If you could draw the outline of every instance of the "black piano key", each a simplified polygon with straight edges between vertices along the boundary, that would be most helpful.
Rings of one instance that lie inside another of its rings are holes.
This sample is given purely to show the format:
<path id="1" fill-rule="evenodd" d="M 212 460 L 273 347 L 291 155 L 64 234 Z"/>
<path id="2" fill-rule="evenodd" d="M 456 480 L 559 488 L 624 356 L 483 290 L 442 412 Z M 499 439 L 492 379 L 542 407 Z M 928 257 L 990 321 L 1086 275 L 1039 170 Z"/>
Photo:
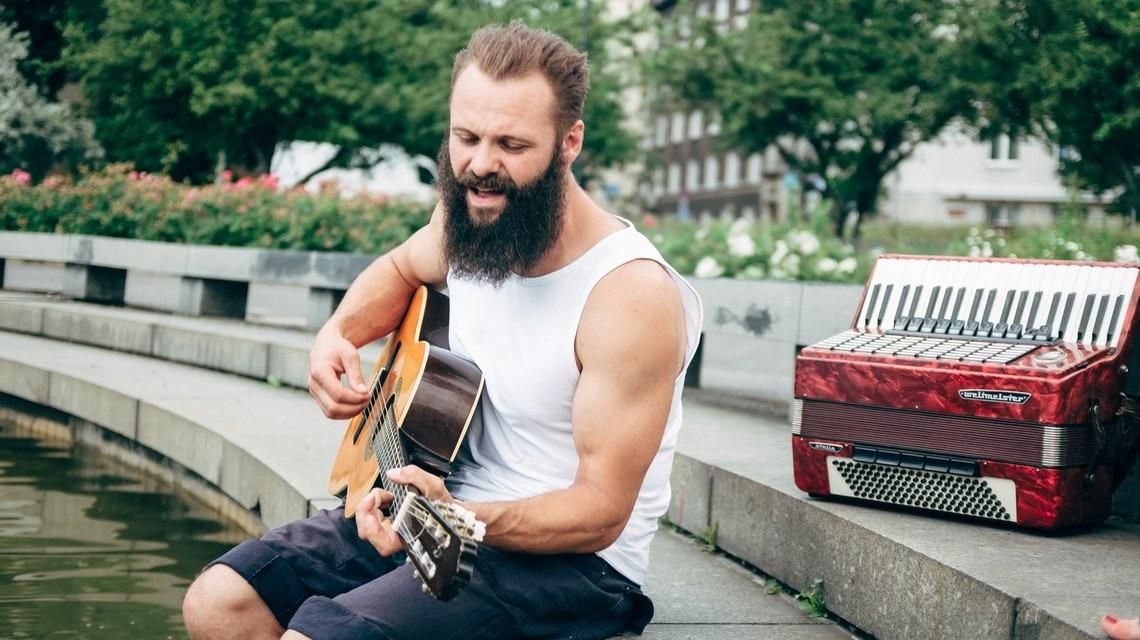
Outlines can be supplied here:
<path id="1" fill-rule="evenodd" d="M 1032 322 L 1036 319 L 1037 312 L 1040 306 L 1040 302 L 1043 296 L 1043 291 L 1036 291 L 1034 294 L 1030 308 L 1030 310 L 1024 321 L 1028 332 L 1032 326 Z"/>
<path id="2" fill-rule="evenodd" d="M 999 319 L 999 323 L 1005 324 L 1009 322 L 1010 318 L 1010 314 L 1017 294 L 1014 290 L 1007 291 L 1007 293 Z"/>
<path id="3" fill-rule="evenodd" d="M 1124 296 L 1118 294 L 1114 307 L 1109 326 L 1106 329 L 1106 342 L 1111 346 L 1115 337 L 1113 331 L 1118 321 L 1124 302 Z"/>
<path id="4" fill-rule="evenodd" d="M 1101 296 L 1101 300 L 1094 323 L 1091 329 L 1091 342 L 1096 344 L 1098 336 L 1098 329 L 1102 335 L 1107 329 L 1103 325 L 1110 297 L 1107 293 Z"/>
<path id="5" fill-rule="evenodd" d="M 871 324 L 870 323 L 880 290 L 880 284 L 875 284 L 872 289 L 870 298 L 864 318 L 863 326 L 867 326 Z"/>
<path id="6" fill-rule="evenodd" d="M 965 293 L 965 288 L 961 287 L 957 289 L 954 306 L 951 310 L 950 315 L 940 319 L 936 327 L 935 331 L 939 333 L 954 334 L 959 334 L 964 323 L 959 318 L 959 314 Z M 950 291 L 947 296 L 948 301 L 954 292 Z"/>
<path id="7" fill-rule="evenodd" d="M 900 295 L 900 300 L 894 320 L 894 329 L 904 329 L 910 317 L 906 314 L 905 306 L 907 302 L 910 291 L 910 284 L 903 286 Z"/>
<path id="8" fill-rule="evenodd" d="M 892 284 L 888 284 L 885 290 L 883 302 L 880 307 L 877 319 L 877 326 L 882 327 L 885 314 L 891 299 L 894 285 Z"/>
<path id="9" fill-rule="evenodd" d="M 910 331 L 916 331 L 922 320 L 918 315 L 918 305 L 920 301 L 923 288 L 923 285 L 918 285 L 914 291 L 914 296 L 911 302 L 908 314 L 908 321 L 903 328 Z"/>
<path id="10" fill-rule="evenodd" d="M 997 289 L 991 289 L 987 295 L 984 310 L 980 318 L 978 329 L 975 335 L 984 336 L 990 336 L 994 325 L 988 319 L 990 316 L 997 293 Z"/>
<path id="11" fill-rule="evenodd" d="M 971 305 L 968 317 L 961 332 L 962 335 L 975 335 L 978 325 L 976 317 L 983 294 L 983 290 L 979 288 L 975 292 Z"/>
<path id="12" fill-rule="evenodd" d="M 1088 330 L 1088 324 L 1096 299 L 1095 294 L 1088 294 L 1083 309 L 1077 332 L 1077 341 L 1082 341 Z"/>
<path id="13" fill-rule="evenodd" d="M 942 304 L 942 311 L 936 316 L 934 312 L 943 291 L 948 295 L 949 293 L 949 287 L 944 289 L 940 286 L 935 286 L 932 293 L 926 312 L 919 330 L 923 332 L 933 333 L 938 320 L 945 309 L 945 303 Z"/>
<path id="14" fill-rule="evenodd" d="M 1048 341 L 1053 339 L 1058 335 L 1059 331 L 1058 326 L 1054 324 L 1056 313 L 1059 307 L 1062 296 L 1062 292 L 1055 292 L 1052 297 L 1051 302 L 1046 321 L 1040 325 L 1034 337 L 1035 341 L 1039 339 Z"/>
<path id="15" fill-rule="evenodd" d="M 1029 291 L 1022 291 L 1018 299 L 1013 316 L 1011 319 L 1011 325 L 1023 326 L 1022 318 L 1029 295 Z"/>
<path id="16" fill-rule="evenodd" d="M 1060 324 L 1053 329 L 1052 337 L 1060 337 L 1062 332 L 1066 330 L 1068 325 L 1072 310 L 1077 294 L 1074 292 L 1068 294 L 1065 298 L 1064 310 L 1063 310 Z"/>

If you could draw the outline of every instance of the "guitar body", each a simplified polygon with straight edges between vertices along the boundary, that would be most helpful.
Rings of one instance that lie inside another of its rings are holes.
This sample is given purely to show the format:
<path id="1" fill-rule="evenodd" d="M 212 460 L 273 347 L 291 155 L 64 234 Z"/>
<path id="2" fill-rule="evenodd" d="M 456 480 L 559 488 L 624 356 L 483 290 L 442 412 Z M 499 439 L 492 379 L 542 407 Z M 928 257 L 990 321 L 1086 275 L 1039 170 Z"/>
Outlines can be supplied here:
<path id="1" fill-rule="evenodd" d="M 374 487 L 381 486 L 380 476 L 384 471 L 371 443 L 382 415 L 390 408 L 407 462 L 445 477 L 476 414 L 483 387 L 483 375 L 472 362 L 447 350 L 448 299 L 445 295 L 422 286 L 415 292 L 402 322 L 390 336 L 371 377 L 372 399 L 368 408 L 349 422 L 330 474 L 329 489 L 332 494 L 345 497 L 345 516 L 352 516 L 358 503 Z"/>

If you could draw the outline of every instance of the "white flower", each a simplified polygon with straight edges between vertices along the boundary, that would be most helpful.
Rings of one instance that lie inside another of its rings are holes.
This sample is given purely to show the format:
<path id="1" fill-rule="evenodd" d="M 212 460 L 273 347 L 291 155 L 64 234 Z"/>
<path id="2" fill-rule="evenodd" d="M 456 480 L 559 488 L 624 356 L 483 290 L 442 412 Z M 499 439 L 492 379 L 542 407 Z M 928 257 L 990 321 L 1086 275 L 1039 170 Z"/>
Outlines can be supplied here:
<path id="1" fill-rule="evenodd" d="M 781 239 L 776 241 L 775 248 L 769 260 L 769 264 L 774 267 L 780 264 L 787 256 L 789 252 L 787 243 Z"/>
<path id="2" fill-rule="evenodd" d="M 981 253 L 980 248 L 976 245 L 971 245 L 969 249 L 968 255 L 971 257 L 979 257 Z"/>
<path id="3" fill-rule="evenodd" d="M 1140 255 L 1136 246 L 1128 244 L 1126 245 L 1117 246 L 1114 250 L 1114 260 L 1118 262 L 1136 263 L 1140 263 Z"/>
<path id="4" fill-rule="evenodd" d="M 730 234 L 749 234 L 751 227 L 751 222 L 744 218 L 736 218 L 730 226 Z"/>
<path id="5" fill-rule="evenodd" d="M 755 254 L 755 244 L 751 236 L 746 233 L 732 233 L 727 240 L 729 253 L 734 256 L 741 257 L 748 257 Z"/>
<path id="6" fill-rule="evenodd" d="M 989 242 L 984 242 L 981 248 L 981 255 L 984 257 L 992 257 L 993 253 L 993 250 Z"/>
<path id="7" fill-rule="evenodd" d="M 701 225 L 694 234 L 694 238 L 697 240 L 702 240 L 706 237 L 708 232 L 707 227 Z"/>
<path id="8" fill-rule="evenodd" d="M 847 257 L 838 262 L 837 268 L 840 273 L 847 274 L 853 273 L 857 267 L 857 262 L 855 258 L 851 257 Z"/>
<path id="9" fill-rule="evenodd" d="M 765 271 L 762 265 L 758 264 L 752 264 L 747 267 L 737 274 L 736 278 L 743 279 L 761 279 L 765 277 Z"/>
<path id="10" fill-rule="evenodd" d="M 1065 249 L 1070 252 L 1076 253 L 1080 251 L 1080 246 L 1075 242 L 1071 241 L 1067 241 L 1064 245 Z"/>
<path id="11" fill-rule="evenodd" d="M 836 270 L 838 263 L 834 259 L 827 257 L 823 257 L 817 263 L 817 268 L 820 272 L 829 273 Z"/>
<path id="12" fill-rule="evenodd" d="M 799 275 L 800 271 L 800 264 L 801 260 L 800 256 L 796 254 L 792 254 L 785 260 L 783 265 L 788 277 L 793 279 Z"/>
<path id="13" fill-rule="evenodd" d="M 694 275 L 701 278 L 715 278 L 721 276 L 724 272 L 724 268 L 711 256 L 707 256 L 698 261 L 694 271 Z"/>
<path id="14" fill-rule="evenodd" d="M 802 230 L 804 231 L 793 231 L 788 233 L 787 238 L 790 245 L 800 253 L 806 255 L 812 255 L 819 249 L 820 243 L 817 237 L 810 231 Z"/>

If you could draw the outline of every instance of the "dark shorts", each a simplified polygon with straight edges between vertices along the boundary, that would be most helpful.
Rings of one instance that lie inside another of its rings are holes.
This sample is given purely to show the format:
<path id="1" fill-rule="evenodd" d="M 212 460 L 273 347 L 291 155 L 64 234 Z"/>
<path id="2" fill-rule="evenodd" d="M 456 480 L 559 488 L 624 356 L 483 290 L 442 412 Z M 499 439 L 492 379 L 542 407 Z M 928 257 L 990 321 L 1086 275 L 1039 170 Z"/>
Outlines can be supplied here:
<path id="1" fill-rule="evenodd" d="M 639 588 L 595 554 L 537 555 L 504 551 L 480 544 L 470 583 L 450 602 L 441 602 L 423 591 L 411 565 L 404 564 L 402 554 L 386 559 L 357 537 L 355 522 L 344 518 L 342 507 L 275 529 L 260 539 L 244 541 L 214 562 L 232 567 L 252 585 L 282 625 L 316 639 L 365 639 L 590 638 L 607 638 L 629 631 L 640 633 L 653 615 L 653 604 Z"/>

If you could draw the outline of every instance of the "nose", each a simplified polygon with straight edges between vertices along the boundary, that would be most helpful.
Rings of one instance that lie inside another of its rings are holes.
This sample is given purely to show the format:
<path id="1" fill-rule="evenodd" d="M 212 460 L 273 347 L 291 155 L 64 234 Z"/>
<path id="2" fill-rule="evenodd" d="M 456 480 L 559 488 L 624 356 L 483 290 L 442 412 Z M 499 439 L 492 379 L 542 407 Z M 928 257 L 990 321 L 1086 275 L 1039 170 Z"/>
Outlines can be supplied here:
<path id="1" fill-rule="evenodd" d="M 480 142 L 473 151 L 468 169 L 475 175 L 480 177 L 496 173 L 499 169 L 499 160 L 493 146 L 485 142 Z"/>

